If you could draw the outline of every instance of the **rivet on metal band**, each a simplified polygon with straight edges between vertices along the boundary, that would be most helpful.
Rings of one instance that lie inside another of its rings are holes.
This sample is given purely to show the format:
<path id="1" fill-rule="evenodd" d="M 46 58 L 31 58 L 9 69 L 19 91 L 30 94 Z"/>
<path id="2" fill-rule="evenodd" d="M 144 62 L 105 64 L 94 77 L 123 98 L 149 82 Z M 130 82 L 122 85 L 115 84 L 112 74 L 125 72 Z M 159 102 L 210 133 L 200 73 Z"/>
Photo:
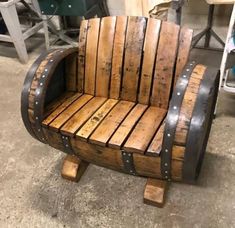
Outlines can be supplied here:
<path id="1" fill-rule="evenodd" d="M 125 172 L 132 175 L 137 175 L 134 164 L 133 159 L 133 154 L 131 153 L 125 152 L 127 151 L 122 150 L 122 158 L 124 166 Z"/>
<path id="2" fill-rule="evenodd" d="M 61 134 L 62 144 L 63 142 L 65 152 L 69 154 L 74 154 L 70 141 L 70 138 L 68 136 L 62 135 Z"/>
<path id="3" fill-rule="evenodd" d="M 167 115 L 164 134 L 163 139 L 162 149 L 161 156 L 161 173 L 163 178 L 169 181 L 171 180 L 171 169 L 172 155 L 172 151 L 175 135 L 175 133 L 180 113 L 180 108 L 182 104 L 184 95 L 188 85 L 189 80 L 195 66 L 195 62 L 191 62 L 191 63 L 187 65 L 180 76 L 175 88 L 174 91 L 170 104 L 169 110 Z"/>

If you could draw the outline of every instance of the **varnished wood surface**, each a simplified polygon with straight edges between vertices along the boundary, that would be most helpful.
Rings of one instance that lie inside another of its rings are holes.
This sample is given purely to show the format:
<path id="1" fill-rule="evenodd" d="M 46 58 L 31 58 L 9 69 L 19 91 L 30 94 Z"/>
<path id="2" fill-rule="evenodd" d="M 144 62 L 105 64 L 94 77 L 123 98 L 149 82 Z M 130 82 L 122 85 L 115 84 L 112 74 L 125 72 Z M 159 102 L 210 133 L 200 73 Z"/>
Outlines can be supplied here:
<path id="1" fill-rule="evenodd" d="M 145 37 L 143 52 L 144 52 L 143 56 L 143 60 L 141 76 L 140 81 L 140 86 L 138 98 L 139 103 L 145 104 L 148 105 L 150 100 L 150 94 L 152 85 L 154 66 L 155 65 L 156 53 L 157 51 L 159 38 L 161 25 L 161 21 L 160 20 L 150 19 L 152 18 L 148 19 L 147 27 Z"/>
<path id="2" fill-rule="evenodd" d="M 80 93 L 82 93 L 84 89 L 85 68 L 86 48 L 87 33 L 88 27 L 88 22 L 87 20 L 83 20 L 81 23 L 80 28 L 79 39 L 78 56 L 78 66 L 77 83 L 77 91 Z"/>
<path id="3" fill-rule="evenodd" d="M 111 72 L 111 68 L 113 48 L 114 37 L 116 21 L 116 17 L 105 17 L 101 19 L 101 23 L 99 39 L 98 54 L 97 61 L 96 82 L 96 96 L 100 96 L 107 97 L 109 96 L 109 89 Z"/>
<path id="4" fill-rule="evenodd" d="M 76 137 L 83 140 L 87 140 L 88 138 L 94 131 L 97 127 L 108 114 L 112 109 L 118 102 L 118 100 L 113 99 L 109 99 L 102 105 L 103 106 L 99 108 L 84 125 L 76 134 Z"/>
<path id="5" fill-rule="evenodd" d="M 112 71 L 111 75 L 110 92 L 109 97 L 115 99 L 119 99 L 120 95 L 121 84 L 123 71 L 123 69 L 124 47 L 126 34 L 127 22 L 127 17 L 123 16 L 119 16 L 116 21 L 116 25 L 114 41 L 113 53 L 112 62 Z"/>
<path id="6" fill-rule="evenodd" d="M 144 153 L 158 128 L 165 117 L 166 113 L 166 110 L 155 107 L 151 106 L 153 107 L 149 107 L 140 120 L 137 124 L 124 146 L 124 149 L 129 152 Z"/>
<path id="7" fill-rule="evenodd" d="M 86 46 L 85 66 L 85 81 L 84 92 L 91 95 L 95 95 L 95 83 L 96 77 L 97 57 L 97 53 L 98 43 L 100 24 L 100 19 L 96 18 L 94 19 L 90 19 L 88 23 L 88 28 Z"/>
<path id="8" fill-rule="evenodd" d="M 173 77 L 174 67 L 176 60 L 176 56 L 178 45 L 179 28 L 180 27 L 168 22 L 162 22 L 160 37 L 158 46 L 156 62 L 153 83 L 151 101 L 151 105 L 166 109 L 168 108 L 169 101 L 172 83 L 174 79 Z"/>
<path id="9" fill-rule="evenodd" d="M 143 44 L 145 33 L 146 23 L 146 19 L 142 17 L 129 17 L 128 20 L 126 39 L 125 46 L 125 54 L 124 67 L 122 87 L 121 97 L 124 101 L 125 100 L 136 102 L 137 98 L 137 94 L 138 86 L 140 71 L 141 60 L 142 54 Z"/>

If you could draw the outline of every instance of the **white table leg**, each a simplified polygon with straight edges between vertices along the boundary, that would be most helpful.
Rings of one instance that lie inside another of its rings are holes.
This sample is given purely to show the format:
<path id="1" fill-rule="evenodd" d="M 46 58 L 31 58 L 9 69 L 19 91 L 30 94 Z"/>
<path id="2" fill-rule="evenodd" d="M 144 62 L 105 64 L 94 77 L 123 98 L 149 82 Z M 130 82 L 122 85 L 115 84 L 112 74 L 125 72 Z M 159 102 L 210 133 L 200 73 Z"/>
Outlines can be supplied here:
<path id="1" fill-rule="evenodd" d="M 27 49 L 26 48 L 19 20 L 15 5 L 16 4 L 13 4 L 7 7 L 1 7 L 0 10 L 4 21 L 7 27 L 9 33 L 13 42 L 19 57 L 21 62 L 23 63 L 27 63 L 28 59 Z"/>

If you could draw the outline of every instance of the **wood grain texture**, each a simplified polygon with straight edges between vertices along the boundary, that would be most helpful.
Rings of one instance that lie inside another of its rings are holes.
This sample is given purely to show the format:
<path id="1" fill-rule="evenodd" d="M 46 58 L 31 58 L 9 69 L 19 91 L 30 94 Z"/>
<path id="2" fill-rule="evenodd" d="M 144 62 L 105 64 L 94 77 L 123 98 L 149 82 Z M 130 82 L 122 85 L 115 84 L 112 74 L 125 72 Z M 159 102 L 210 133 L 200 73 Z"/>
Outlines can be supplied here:
<path id="1" fill-rule="evenodd" d="M 125 54 L 124 67 L 122 87 L 121 96 L 122 99 L 125 100 L 136 102 L 137 98 L 137 94 L 138 86 L 140 71 L 142 54 L 144 41 L 145 32 L 146 24 L 146 18 L 140 17 L 129 17 L 128 22 L 126 39 L 125 46 Z"/>
<path id="2" fill-rule="evenodd" d="M 141 76 L 140 81 L 140 86 L 138 98 L 139 103 L 145 104 L 149 104 L 150 99 L 151 85 L 152 85 L 153 73 L 155 64 L 156 54 L 158 43 L 161 24 L 160 20 L 153 19 L 149 18 L 148 21 L 145 38 L 144 47 L 144 52 L 142 68 Z"/>
<path id="3" fill-rule="evenodd" d="M 162 22 L 160 37 L 157 53 L 156 63 L 152 90 L 151 105 L 167 109 L 170 97 L 171 87 L 173 80 L 174 74 L 173 76 L 175 61 L 176 63 L 176 53 L 178 45 L 179 26 L 169 22 Z"/>
<path id="4" fill-rule="evenodd" d="M 119 99 L 120 96 L 121 82 L 123 70 L 123 66 L 124 50 L 126 33 L 127 23 L 127 17 L 123 16 L 118 16 L 116 22 L 116 26 L 115 33 L 113 50 L 112 65 L 111 79 L 110 88 L 110 98 L 117 99 Z"/>
<path id="5" fill-rule="evenodd" d="M 162 145 L 164 132 L 165 126 L 165 122 L 163 122 L 158 130 L 155 135 L 145 154 L 149 156 L 160 156 L 161 151 L 162 149 Z"/>
<path id="6" fill-rule="evenodd" d="M 193 30 L 189 29 L 185 27 L 182 27 L 180 31 L 179 46 L 177 55 L 176 68 L 174 82 L 175 85 L 182 71 L 188 60 L 190 51 L 193 34 Z"/>
<path id="7" fill-rule="evenodd" d="M 163 180 L 154 179 L 152 178 L 148 178 L 146 184 L 144 194 L 144 203 L 162 208 L 163 207 L 165 202 L 165 198 L 167 186 L 167 181 Z"/>
<path id="8" fill-rule="evenodd" d="M 77 155 L 82 159 L 87 161 L 87 162 L 95 164 L 104 167 L 119 171 L 124 171 L 124 169 L 121 150 L 105 147 L 98 145 L 90 144 L 86 142 L 72 138 L 71 143 L 73 149 L 76 155 Z M 161 178 L 161 172 L 160 167 L 161 157 L 152 157 L 146 156 L 142 154 L 134 153 L 133 158 L 136 170 L 139 175 L 151 177 L 156 178 Z M 182 180 L 182 165 L 183 165 L 182 161 L 172 160 L 172 179 L 178 181 Z M 52 132 L 55 134 L 57 132 Z"/>
<path id="9" fill-rule="evenodd" d="M 82 140 L 87 140 L 96 128 L 102 121 L 112 109 L 118 102 L 118 100 L 113 99 L 109 99 L 102 105 L 103 106 L 99 108 L 82 127 L 76 134 L 76 137 Z"/>
<path id="10" fill-rule="evenodd" d="M 86 170 L 89 164 L 89 163 L 86 162 L 73 155 L 67 155 L 64 160 L 63 163 L 61 172 L 61 176 L 65 179 L 75 182 L 77 182 L 79 181 Z"/>
<path id="11" fill-rule="evenodd" d="M 76 94 L 68 98 L 58 107 L 45 119 L 43 120 L 42 125 L 45 127 L 47 127 L 54 119 L 70 105 L 82 95 L 80 93 L 76 93 Z"/>
<path id="12" fill-rule="evenodd" d="M 79 37 L 78 50 L 78 67 L 77 84 L 77 88 L 78 92 L 82 93 L 84 89 L 85 68 L 85 64 L 86 48 L 87 35 L 88 25 L 88 20 L 84 20 L 81 22 L 80 29 Z"/>
<path id="13" fill-rule="evenodd" d="M 95 88 L 97 59 L 97 54 L 98 42 L 100 25 L 100 21 L 99 17 L 94 19 L 90 19 L 88 23 L 87 41 L 86 46 L 85 68 L 85 83 L 84 90 L 86 94 L 95 95 Z"/>
<path id="14" fill-rule="evenodd" d="M 90 100 L 77 112 L 67 121 L 61 129 L 61 132 L 65 135 L 67 135 L 73 137 L 76 131 L 78 131 L 87 120 L 95 113 L 97 109 L 99 109 L 106 100 L 106 98 L 100 97 L 95 97 Z"/>
<path id="15" fill-rule="evenodd" d="M 104 146 L 105 146 L 108 141 L 112 135 L 116 130 L 120 124 L 124 119 L 132 108 L 133 108 L 134 104 L 133 102 L 124 101 L 120 101 L 112 110 L 102 122 L 94 132 L 89 139 L 89 142 Z"/>
<path id="16" fill-rule="evenodd" d="M 130 152 L 140 153 L 144 153 L 145 152 L 153 137 L 158 128 L 165 117 L 166 113 L 166 110 L 155 107 L 149 107 L 144 114 L 129 137 L 127 141 L 124 146 L 124 150 Z"/>
<path id="17" fill-rule="evenodd" d="M 206 68 L 204 65 L 197 65 L 194 69 L 191 76 L 189 80 L 188 86 L 185 93 L 183 101 L 181 106 L 179 118 L 176 129 L 175 138 L 174 140 L 176 145 L 184 145 L 186 144 L 186 140 L 189 129 L 190 123 L 192 116 L 193 110 L 197 97 L 201 81 L 202 78 L 205 72 Z"/>
<path id="18" fill-rule="evenodd" d="M 98 53 L 97 65 L 96 78 L 96 96 L 108 97 L 109 95 L 109 89 L 111 74 L 112 59 L 113 47 L 115 29 L 116 21 L 116 17 L 105 17 L 101 19 L 101 25 L 99 38 Z"/>
<path id="19" fill-rule="evenodd" d="M 119 127 L 115 132 L 108 144 L 109 147 L 116 148 L 120 148 L 123 144 L 125 140 L 133 129 L 134 129 L 136 124 L 143 114 L 147 107 L 146 105 L 138 104 L 131 110 L 131 111 Z"/>
<path id="20" fill-rule="evenodd" d="M 74 102 L 66 109 L 57 117 L 49 124 L 49 128 L 55 131 L 59 131 L 59 130 L 63 125 L 63 124 L 67 122 L 68 118 L 69 119 L 81 108 L 91 99 L 92 99 L 92 96 L 90 95 L 83 95 L 80 97 Z"/>
<path id="21" fill-rule="evenodd" d="M 77 57 L 77 53 L 74 53 L 70 55 L 65 59 L 65 63 L 66 87 L 66 91 L 71 91 L 76 92 L 77 90 L 77 61 L 78 63 Z"/>

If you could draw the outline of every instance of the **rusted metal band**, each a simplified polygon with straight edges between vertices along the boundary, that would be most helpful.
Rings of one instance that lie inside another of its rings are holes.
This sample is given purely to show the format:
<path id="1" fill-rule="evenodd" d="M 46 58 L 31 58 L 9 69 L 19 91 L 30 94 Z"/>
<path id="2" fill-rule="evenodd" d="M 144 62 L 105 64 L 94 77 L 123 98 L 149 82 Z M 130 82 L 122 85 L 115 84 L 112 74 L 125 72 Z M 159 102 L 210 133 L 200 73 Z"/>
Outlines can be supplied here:
<path id="1" fill-rule="evenodd" d="M 132 175 L 137 175 L 134 164 L 133 159 L 133 154 L 125 151 L 122 151 L 122 158 L 124 166 L 125 172 Z"/>
<path id="2" fill-rule="evenodd" d="M 35 74 L 41 62 L 45 59 L 47 55 L 51 53 L 52 51 L 48 52 L 45 52 L 39 56 L 39 57 L 33 64 L 27 74 L 24 82 L 22 91 L 21 96 L 21 114 L 23 122 L 25 126 L 25 127 L 30 134 L 30 135 L 36 139 L 38 139 L 35 134 L 32 128 L 31 123 L 29 119 L 28 111 L 29 105 L 28 99 L 32 82 L 35 76 Z"/>
<path id="3" fill-rule="evenodd" d="M 68 154 L 72 154 L 70 155 L 74 154 L 71 144 L 70 139 L 68 136 L 62 135 L 61 136 L 62 142 L 64 146 L 64 152 Z"/>
<path id="4" fill-rule="evenodd" d="M 178 80 L 172 96 L 169 108 L 166 119 L 165 125 L 165 129 L 164 133 L 163 140 L 161 155 L 161 173 L 163 178 L 169 180 L 170 182 L 171 178 L 171 169 L 172 155 L 172 151 L 175 135 L 177 125 L 180 113 L 180 109 L 183 101 L 184 95 L 186 91 L 189 81 L 196 63 L 194 61 L 188 64 L 187 64 L 183 71 Z"/>
<path id="5" fill-rule="evenodd" d="M 216 101 L 217 99 L 219 83 L 219 73 L 218 69 L 212 68 L 207 68 L 205 72 L 199 88 L 198 94 L 192 115 L 192 119 L 191 120 L 186 142 L 186 149 L 184 157 L 183 170 L 183 181 L 189 183 L 194 183 L 199 175 L 201 166 L 205 152 L 208 139 L 213 118 Z"/>
<path id="6" fill-rule="evenodd" d="M 50 82 L 50 78 L 53 74 L 55 69 L 55 67 L 58 63 L 58 60 L 62 52 L 64 51 L 61 49 L 54 51 L 53 55 L 49 58 L 44 70 L 41 75 L 38 81 L 38 86 L 35 91 L 34 104 L 34 119 L 35 123 L 36 133 L 35 133 L 38 139 L 43 142 L 46 143 L 46 138 L 43 131 L 42 126 L 41 124 L 44 118 L 44 104 L 45 96 L 49 82 Z"/>

